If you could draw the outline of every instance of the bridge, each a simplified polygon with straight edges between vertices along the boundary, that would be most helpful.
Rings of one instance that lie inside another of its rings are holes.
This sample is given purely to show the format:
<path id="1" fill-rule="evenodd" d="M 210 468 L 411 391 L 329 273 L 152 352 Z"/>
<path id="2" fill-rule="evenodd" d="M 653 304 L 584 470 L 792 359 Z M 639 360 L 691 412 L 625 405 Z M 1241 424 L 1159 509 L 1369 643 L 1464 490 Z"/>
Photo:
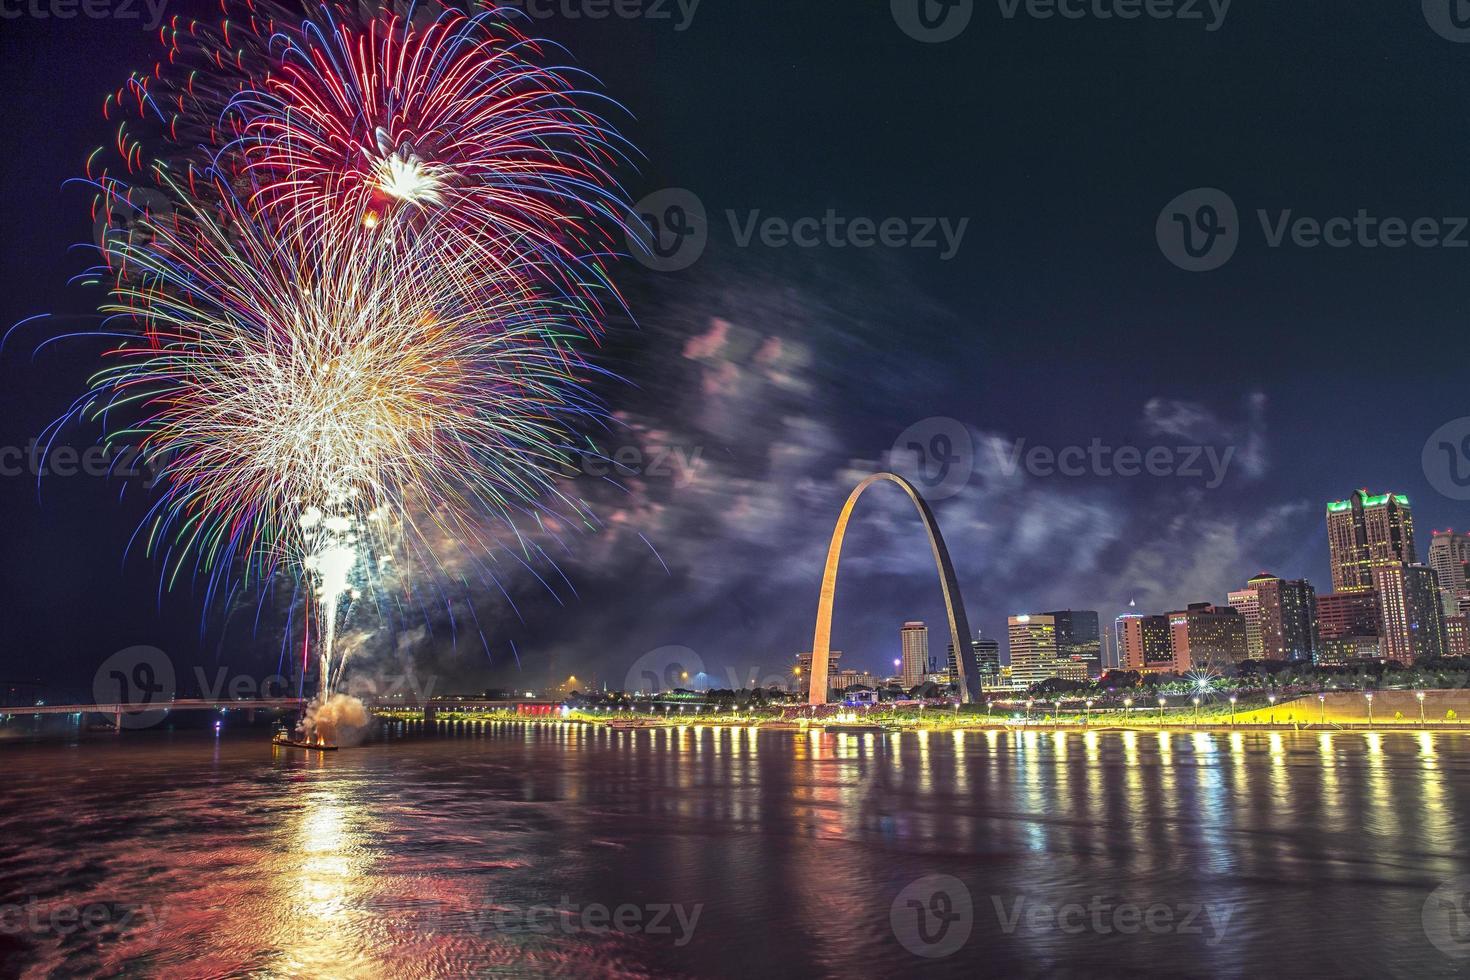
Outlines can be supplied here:
<path id="1" fill-rule="evenodd" d="M 0 718 L 40 715 L 100 714 L 113 716 L 115 724 L 121 729 L 122 716 L 144 713 L 182 711 L 220 711 L 230 709 L 251 711 L 280 709 L 289 710 L 301 710 L 307 702 L 297 698 L 279 698 L 281 699 L 236 700 L 181 699 L 154 703 L 137 704 L 123 703 L 79 704 L 60 705 L 40 704 L 29 706 L 0 706 Z"/>

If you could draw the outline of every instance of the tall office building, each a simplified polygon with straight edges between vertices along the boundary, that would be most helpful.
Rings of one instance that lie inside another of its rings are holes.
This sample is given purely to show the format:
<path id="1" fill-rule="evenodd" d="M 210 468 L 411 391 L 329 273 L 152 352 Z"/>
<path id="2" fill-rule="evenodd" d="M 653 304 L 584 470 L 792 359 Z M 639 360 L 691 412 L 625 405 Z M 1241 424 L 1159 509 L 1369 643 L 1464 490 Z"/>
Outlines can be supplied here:
<path id="1" fill-rule="evenodd" d="M 971 659 L 965 662 L 967 670 L 974 671 L 979 678 L 983 689 L 989 689 L 999 685 L 1001 672 L 999 640 L 986 638 L 978 634 L 971 642 Z M 953 642 L 947 644 L 948 664 L 948 677 L 952 683 L 958 681 L 958 674 Z"/>
<path id="2" fill-rule="evenodd" d="M 1257 615 L 1262 658 L 1274 661 L 1313 662 L 1319 639 L 1316 590 L 1305 580 L 1284 580 L 1268 573 L 1261 573 L 1248 582 L 1247 589 L 1257 594 Z"/>
<path id="3" fill-rule="evenodd" d="M 1014 615 L 1008 619 L 1008 633 L 1012 682 L 1015 687 L 1024 688 L 1058 675 L 1057 641 L 1055 620 L 1050 615 Z"/>
<path id="4" fill-rule="evenodd" d="M 1360 490 L 1344 501 L 1330 502 L 1327 506 L 1327 520 L 1333 588 L 1335 592 L 1363 591 L 1373 588 L 1373 570 L 1378 567 L 1416 563 L 1412 513 L 1408 497 L 1398 494 L 1369 495 L 1366 490 Z"/>
<path id="5" fill-rule="evenodd" d="M 1168 616 L 1150 616 L 1131 612 L 1117 618 L 1115 632 L 1122 669 L 1144 673 L 1156 673 L 1173 672 L 1175 668 Z"/>
<path id="6" fill-rule="evenodd" d="M 1080 671 L 1082 680 L 1100 676 L 1102 671 L 1102 652 L 1098 612 L 1065 610 L 1042 614 L 1052 617 L 1056 625 L 1058 659 L 1071 662 L 1063 675 L 1073 680 Z"/>
<path id="7" fill-rule="evenodd" d="M 1373 571 L 1374 586 L 1379 598 L 1379 616 L 1381 627 L 1380 657 L 1408 665 L 1421 660 L 1444 657 L 1446 649 L 1444 616 L 1438 588 L 1438 580 L 1428 566 L 1412 564 L 1376 567 Z"/>
<path id="8" fill-rule="evenodd" d="M 1452 657 L 1470 657 L 1470 618 L 1460 615 L 1445 616 L 1446 638 L 1446 655 Z"/>
<path id="9" fill-rule="evenodd" d="M 802 697 L 806 697 L 810 689 L 810 679 L 812 674 L 813 656 L 812 652 L 802 652 L 797 655 L 797 662 L 794 672 L 796 676 Z M 832 681 L 842 669 L 840 663 L 843 653 L 839 650 L 829 650 L 829 690 L 833 688 Z"/>
<path id="10" fill-rule="evenodd" d="M 1233 591 L 1228 594 L 1228 604 L 1238 610 L 1245 622 L 1248 659 L 1253 660 L 1264 660 L 1264 648 L 1262 639 L 1260 617 L 1260 595 L 1256 589 L 1248 587 L 1241 590 Z"/>
<path id="11" fill-rule="evenodd" d="M 1210 603 L 1192 603 L 1184 610 L 1168 613 L 1174 672 L 1182 672 L 1197 669 L 1233 673 L 1236 666 L 1248 656 L 1245 618 L 1233 606 L 1217 606 Z"/>
<path id="12" fill-rule="evenodd" d="M 1378 594 L 1371 591 L 1326 594 L 1317 596 L 1317 608 L 1319 631 L 1319 644 L 1315 662 L 1326 665 L 1339 665 L 1361 660 L 1378 659 L 1381 632 Z"/>
<path id="13" fill-rule="evenodd" d="M 977 636 L 973 644 L 976 656 L 981 668 L 980 678 L 983 689 L 997 687 L 1001 684 L 1001 645 L 998 639 Z"/>
<path id="14" fill-rule="evenodd" d="M 1447 615 L 1455 614 L 1460 595 L 1470 591 L 1470 534 L 1457 533 L 1452 530 L 1434 530 L 1427 562 L 1436 575 Z"/>
<path id="15" fill-rule="evenodd" d="M 1327 593 L 1317 597 L 1319 632 L 1322 639 L 1336 639 L 1348 636 L 1379 636 L 1381 629 L 1378 597 L 1374 591 L 1367 592 Z"/>
<path id="16" fill-rule="evenodd" d="M 927 627 L 922 621 L 910 621 L 903 624 L 900 632 L 901 646 L 901 668 L 902 686 L 907 690 L 924 683 L 925 677 L 930 671 L 930 664 Z"/>

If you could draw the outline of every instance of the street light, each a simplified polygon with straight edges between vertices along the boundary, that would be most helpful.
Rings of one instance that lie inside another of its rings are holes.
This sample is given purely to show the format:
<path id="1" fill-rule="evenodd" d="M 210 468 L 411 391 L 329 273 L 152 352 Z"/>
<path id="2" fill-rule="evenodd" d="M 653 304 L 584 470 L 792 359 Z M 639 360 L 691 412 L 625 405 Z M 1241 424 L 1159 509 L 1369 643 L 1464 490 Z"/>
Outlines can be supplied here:
<path id="1" fill-rule="evenodd" d="M 1201 702 L 1201 698 L 1197 696 L 1192 699 L 1194 706 L 1194 721 L 1197 726 L 1199 722 L 1199 714 Z"/>
<path id="2" fill-rule="evenodd" d="M 1370 691 L 1365 693 L 1365 697 L 1367 701 L 1368 719 L 1368 723 L 1371 730 L 1373 723 L 1372 707 L 1374 694 Z"/>
<path id="3" fill-rule="evenodd" d="M 1271 707 L 1271 711 L 1269 717 L 1271 724 L 1274 724 L 1274 706 L 1278 697 L 1273 693 L 1268 696 L 1268 701 Z"/>
<path id="4" fill-rule="evenodd" d="M 1133 698 L 1125 698 L 1124 702 L 1125 714 L 1125 724 L 1129 722 L 1131 718 L 1131 709 L 1133 705 Z"/>
<path id="5" fill-rule="evenodd" d="M 1229 698 L 1229 702 L 1231 706 L 1231 724 L 1233 728 L 1236 723 L 1236 705 L 1238 699 L 1236 695 L 1231 695 Z"/>
<path id="6" fill-rule="evenodd" d="M 1027 710 L 1026 715 L 1026 721 L 1029 726 L 1031 711 L 1033 704 L 1033 699 L 1027 698 L 1026 705 Z"/>
<path id="7" fill-rule="evenodd" d="M 1425 712 L 1424 704 L 1425 698 L 1425 693 L 1421 691 L 1416 692 L 1416 697 L 1418 701 L 1421 718 L 1421 727 L 1426 727 Z"/>
<path id="8" fill-rule="evenodd" d="M 1159 697 L 1157 702 L 1159 709 L 1159 717 L 1161 726 L 1163 723 L 1166 700 L 1164 697 Z"/>
<path id="9" fill-rule="evenodd" d="M 1319 723 L 1325 727 L 1325 694 L 1319 693 L 1318 697 L 1319 701 Z"/>
<path id="10" fill-rule="evenodd" d="M 1090 713 L 1094 700 L 1089 698 L 1085 702 L 1086 711 L 1085 722 L 1085 726 L 1090 727 Z"/>

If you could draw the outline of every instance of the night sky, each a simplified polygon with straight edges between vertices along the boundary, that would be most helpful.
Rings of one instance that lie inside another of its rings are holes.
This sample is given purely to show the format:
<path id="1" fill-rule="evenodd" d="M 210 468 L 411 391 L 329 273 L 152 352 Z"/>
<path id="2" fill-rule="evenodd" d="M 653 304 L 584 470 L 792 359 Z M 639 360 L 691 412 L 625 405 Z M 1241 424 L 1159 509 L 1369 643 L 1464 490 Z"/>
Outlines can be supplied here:
<path id="1" fill-rule="evenodd" d="M 1362 486 L 1411 496 L 1424 558 L 1431 528 L 1470 525 L 1470 505 L 1437 492 L 1420 461 L 1429 434 L 1470 411 L 1465 342 L 1469 248 L 1270 248 L 1255 213 L 1448 219 L 1470 215 L 1470 46 L 1435 34 L 1416 3 L 1235 2 L 1217 31 L 1198 21 L 1005 18 L 1000 3 L 977 1 L 970 26 L 954 41 L 927 45 L 907 36 L 879 0 L 702 0 L 688 24 L 671 1 L 667 18 L 538 19 L 532 32 L 559 41 L 629 112 L 616 118 L 646 159 L 622 176 L 632 200 L 674 186 L 694 191 L 711 217 L 708 249 L 689 269 L 657 273 L 630 259 L 617 272 L 638 323 L 615 323 L 598 361 L 627 380 L 600 390 L 621 425 L 599 445 L 696 454 L 692 471 L 580 480 L 606 527 L 570 537 L 549 591 L 528 573 L 503 578 L 519 614 L 496 588 L 475 593 L 484 644 L 461 610 L 432 610 L 420 628 L 374 638 L 368 669 L 391 670 L 409 656 L 445 690 L 532 684 L 576 671 L 618 686 L 641 655 L 669 644 L 692 648 L 716 684 L 782 672 L 809 645 L 822 560 L 837 511 L 856 480 L 888 464 L 897 437 L 924 419 L 949 418 L 922 433 L 967 431 L 975 449 L 971 478 L 935 504 L 977 629 L 1003 634 L 1006 614 L 1072 606 L 1115 616 L 1132 596 L 1148 612 L 1224 597 L 1261 568 L 1330 588 L 1322 504 Z M 130 71 L 152 64 L 158 40 L 135 20 L 25 18 L 0 20 L 0 127 L 5 143 L 0 323 L 54 314 L 13 334 L 0 359 L 0 446 L 24 447 L 79 394 L 102 345 L 78 339 L 35 349 L 47 337 L 86 327 L 100 294 L 67 282 L 93 259 L 87 189 L 63 184 L 110 135 L 100 103 Z M 158 566 L 124 549 L 149 499 L 136 480 L 0 477 L 5 519 L 0 680 L 36 680 L 86 696 L 98 663 L 124 646 L 157 645 L 179 665 L 267 674 L 278 663 L 287 602 L 208 609 L 187 584 L 160 596 Z M 934 568 L 912 509 L 895 489 L 875 488 L 849 536 L 833 640 L 852 664 L 877 669 L 895 657 L 902 620 L 943 621 Z M 821 217 L 830 209 L 845 217 L 969 220 L 957 253 L 946 262 L 935 248 L 740 247 L 727 216 Z M 1234 449 L 1224 478 L 1041 476 L 1003 466 L 1013 442 L 1056 448 L 1104 444 Z M 1154 229 L 1165 203 L 1200 186 L 1223 189 L 1240 209 L 1239 251 L 1216 271 L 1186 273 L 1163 256 Z M 85 448 L 98 433 L 78 427 L 62 441 Z"/>

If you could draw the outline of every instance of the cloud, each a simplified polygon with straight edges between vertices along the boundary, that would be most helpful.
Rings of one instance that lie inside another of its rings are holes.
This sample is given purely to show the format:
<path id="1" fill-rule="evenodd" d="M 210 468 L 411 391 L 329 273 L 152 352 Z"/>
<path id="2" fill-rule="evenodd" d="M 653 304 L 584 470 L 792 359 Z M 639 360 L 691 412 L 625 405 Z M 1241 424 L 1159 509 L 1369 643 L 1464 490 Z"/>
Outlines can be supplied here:
<path id="1" fill-rule="evenodd" d="M 1245 396 L 1242 419 L 1233 422 L 1225 419 L 1200 403 L 1159 397 L 1151 398 L 1144 406 L 1142 424 L 1148 435 L 1155 437 L 1171 437 L 1189 441 L 1193 444 L 1235 448 L 1235 462 L 1244 474 L 1255 480 L 1265 475 L 1269 467 L 1265 430 L 1265 419 L 1268 402 L 1265 394 L 1258 391 Z"/>

